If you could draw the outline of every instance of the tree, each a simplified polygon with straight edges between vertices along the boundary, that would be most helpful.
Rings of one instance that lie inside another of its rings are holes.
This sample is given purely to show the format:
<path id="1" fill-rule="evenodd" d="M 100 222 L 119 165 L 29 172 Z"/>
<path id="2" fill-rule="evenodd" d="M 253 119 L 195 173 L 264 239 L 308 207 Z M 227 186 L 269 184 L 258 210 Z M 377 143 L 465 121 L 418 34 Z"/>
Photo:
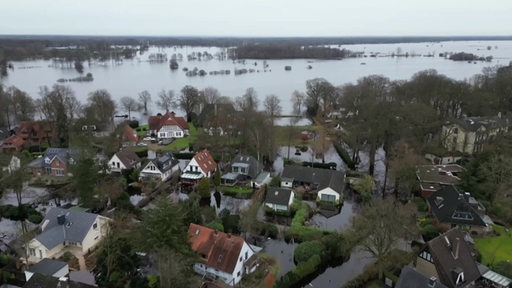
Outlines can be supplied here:
<path id="1" fill-rule="evenodd" d="M 87 100 L 87 104 L 84 109 L 84 113 L 86 118 L 93 123 L 97 125 L 113 125 L 113 116 L 116 109 L 116 105 L 110 93 L 106 90 L 102 89 L 90 93 Z"/>
<path id="2" fill-rule="evenodd" d="M 180 96 L 178 99 L 178 105 L 187 115 L 187 122 L 190 122 L 192 119 L 192 113 L 200 102 L 200 98 L 198 89 L 192 86 L 188 85 L 187 85 L 182 88 Z"/>
<path id="3" fill-rule="evenodd" d="M 203 90 L 201 94 L 202 94 L 202 100 L 204 104 L 215 104 L 220 99 L 221 95 L 219 91 L 216 88 L 212 87 L 208 87 L 204 89 Z"/>
<path id="4" fill-rule="evenodd" d="M 197 187 L 198 194 L 202 197 L 200 198 L 209 198 L 211 195 L 211 187 L 210 189 L 211 183 L 210 185 L 211 182 L 209 178 L 207 177 L 202 177 L 204 178 L 200 179 L 198 184 Z"/>
<path id="5" fill-rule="evenodd" d="M 93 208 L 95 205 L 95 191 L 98 175 L 99 170 L 95 163 L 93 159 L 88 157 L 81 157 L 73 167 L 72 172 L 71 184 L 76 192 L 80 202 L 83 207 Z"/>
<path id="6" fill-rule="evenodd" d="M 96 268 L 99 272 L 95 274 L 97 280 L 101 287 L 117 287 L 119 280 L 127 277 L 131 278 L 133 277 L 140 262 L 138 257 L 125 234 L 120 229 L 112 228 L 101 242 L 98 249 L 96 260 Z M 121 275 L 121 277 L 115 277 L 115 275 Z"/>
<path id="7" fill-rule="evenodd" d="M 306 89 L 307 87 L 305 103 L 307 108 L 306 112 L 309 117 L 312 118 L 316 117 L 319 113 L 326 113 L 329 106 L 331 105 L 334 98 L 336 89 L 331 83 L 326 80 L 322 78 L 317 78 L 306 81 Z"/>
<path id="8" fill-rule="evenodd" d="M 176 106 L 175 99 L 175 95 L 173 90 L 167 90 L 169 91 L 161 90 L 158 95 L 159 99 L 156 103 L 159 107 L 163 109 L 167 112 L 169 112 L 171 108 Z"/>
<path id="9" fill-rule="evenodd" d="M 245 237 L 251 234 L 259 234 L 260 230 L 260 226 L 257 217 L 257 215 L 261 205 L 261 201 L 254 201 L 240 213 L 240 221 L 239 223 L 240 227 L 240 231 L 245 232 Z"/>
<path id="10" fill-rule="evenodd" d="M 20 90 L 14 86 L 10 86 L 5 90 L 6 102 L 7 108 L 11 110 L 12 115 L 15 121 L 19 122 L 21 121 L 32 120 L 34 116 L 36 110 L 33 99 L 25 92 Z"/>
<path id="11" fill-rule="evenodd" d="M 282 108 L 280 105 L 280 100 L 276 95 L 272 94 L 266 97 L 264 101 L 264 105 L 266 113 L 272 118 L 276 116 L 279 116 L 282 112 Z"/>
<path id="12" fill-rule="evenodd" d="M 194 282 L 193 272 L 192 268 L 194 263 L 191 258 L 169 249 L 165 250 L 163 249 L 156 252 L 157 266 L 160 278 L 159 279 L 159 287 L 192 287 Z"/>
<path id="13" fill-rule="evenodd" d="M 62 85 L 54 85 L 51 90 L 46 86 L 40 87 L 40 99 L 36 100 L 36 106 L 47 121 L 56 123 L 56 136 L 59 147 L 67 147 L 69 143 L 69 131 L 76 116 L 78 116 L 81 112 L 81 104 L 76 98 L 70 87 Z"/>
<path id="14" fill-rule="evenodd" d="M 384 268 L 389 255 L 396 248 L 399 241 L 404 240 L 408 240 L 418 235 L 415 213 L 415 205 L 411 203 L 404 205 L 389 198 L 383 199 L 376 199 L 364 206 L 360 215 L 354 218 L 353 231 L 357 239 L 361 250 L 368 252 L 371 256 L 375 258 L 377 267 L 379 272 L 379 279 L 382 278 Z"/>
<path id="15" fill-rule="evenodd" d="M 151 102 L 151 95 L 146 89 L 138 94 L 140 103 L 143 107 L 144 111 L 144 115 L 147 115 L 148 111 L 147 107 L 149 102 Z"/>
<path id="16" fill-rule="evenodd" d="M 241 97 L 237 97 L 235 101 L 235 103 L 238 109 L 244 112 L 254 112 L 258 110 L 259 101 L 258 98 L 257 94 L 254 88 L 251 87 L 246 89 L 246 91 Z"/>
<path id="17" fill-rule="evenodd" d="M 134 98 L 127 96 L 120 98 L 120 103 L 122 108 L 128 113 L 128 118 L 131 119 L 131 112 L 140 111 L 141 109 L 141 107 Z"/>
<path id="18" fill-rule="evenodd" d="M 157 252 L 161 250 L 172 250 L 184 255 L 191 255 L 190 246 L 188 242 L 187 227 L 184 221 L 185 212 L 182 207 L 176 204 L 170 203 L 167 198 L 157 199 L 153 209 L 143 211 L 141 223 L 134 228 L 133 238 L 140 251 L 151 252 Z"/>
<path id="19" fill-rule="evenodd" d="M 302 111 L 301 109 L 306 97 L 306 96 L 304 93 L 300 92 L 297 90 L 296 90 L 292 93 L 292 97 L 291 99 L 293 106 L 293 112 L 298 115 L 301 115 Z"/>

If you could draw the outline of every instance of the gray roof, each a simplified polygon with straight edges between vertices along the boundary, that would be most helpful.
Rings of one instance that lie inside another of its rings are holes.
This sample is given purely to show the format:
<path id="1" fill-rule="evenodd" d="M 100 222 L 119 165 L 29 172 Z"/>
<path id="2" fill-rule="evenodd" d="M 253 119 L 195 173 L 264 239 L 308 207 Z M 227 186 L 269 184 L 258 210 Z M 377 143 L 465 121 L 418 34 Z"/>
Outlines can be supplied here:
<path id="1" fill-rule="evenodd" d="M 428 242 L 428 248 L 433 258 L 435 266 L 441 282 L 449 287 L 464 287 L 481 276 L 481 274 L 472 255 L 469 247 L 465 241 L 463 233 L 457 228 L 454 228 L 433 239 Z M 463 272 L 465 281 L 462 285 L 456 286 L 456 275 L 461 272 Z"/>
<path id="2" fill-rule="evenodd" d="M 50 259 L 49 258 L 45 258 L 41 260 L 41 261 L 34 265 L 28 268 L 27 271 L 29 271 L 35 273 L 40 273 L 46 275 L 52 276 L 64 267 L 68 265 L 67 263 L 62 261 Z"/>
<path id="3" fill-rule="evenodd" d="M 506 117 L 494 116 L 488 117 L 483 116 L 479 117 L 465 117 L 461 119 L 455 119 L 447 124 L 454 123 L 459 125 L 466 130 L 475 132 L 482 126 L 489 130 L 495 130 L 505 128 L 510 126 L 510 120 Z"/>
<path id="4" fill-rule="evenodd" d="M 156 167 L 163 173 L 171 169 L 177 165 L 178 165 L 179 161 L 179 160 L 174 157 L 171 153 L 167 153 L 163 155 L 156 159 L 151 160 Z"/>
<path id="5" fill-rule="evenodd" d="M 68 281 L 62 284 L 58 278 L 41 274 L 36 272 L 25 284 L 22 288 L 51 288 L 56 287 L 79 288 L 93 288 L 97 287 L 85 284 L 72 281 Z"/>
<path id="6" fill-rule="evenodd" d="M 296 183 L 301 184 L 299 183 L 309 184 L 315 186 L 319 190 L 329 187 L 341 194 L 343 193 L 345 182 L 345 174 L 341 171 L 327 169 L 298 166 L 285 166 L 281 176 L 282 179 L 288 178 L 293 179 L 294 184 Z"/>
<path id="7" fill-rule="evenodd" d="M 288 205 L 290 197 L 292 191 L 291 189 L 283 188 L 277 188 L 271 187 L 266 194 L 265 201 L 265 203 L 268 203 L 280 205 Z"/>
<path id="8" fill-rule="evenodd" d="M 402 270 L 399 278 L 396 284 L 395 288 L 446 288 L 448 287 L 439 282 L 439 280 L 435 278 L 431 279 L 415 270 L 415 269 L 409 266 L 405 266 Z M 430 281 L 435 285 L 429 285 Z"/>
<path id="9" fill-rule="evenodd" d="M 117 156 L 127 169 L 131 169 L 134 166 L 141 161 L 137 154 L 132 150 L 128 148 L 126 148 L 116 153 Z"/>
<path id="10" fill-rule="evenodd" d="M 48 158 L 51 160 L 55 157 L 57 157 L 65 163 L 68 164 L 72 164 L 72 159 L 75 158 L 74 161 L 76 161 L 78 155 L 78 151 L 77 149 L 67 148 L 55 148 L 49 147 L 51 148 L 47 148 L 44 154 L 43 159 Z M 43 161 L 42 166 L 43 164 L 43 167 L 49 166 L 51 165 Z"/>
<path id="11" fill-rule="evenodd" d="M 453 185 L 442 185 L 440 190 L 436 191 L 427 199 L 432 213 L 440 223 L 446 223 L 462 225 L 466 225 L 481 226 L 485 227 L 486 225 L 482 218 L 468 201 L 469 197 L 466 198 L 464 194 L 460 193 Z"/>
<path id="12" fill-rule="evenodd" d="M 37 240 L 47 248 L 51 249 L 64 242 L 65 241 L 81 243 L 83 241 L 91 227 L 94 223 L 99 215 L 91 213 L 59 208 L 55 207 L 48 211 L 41 225 L 47 223 L 42 233 L 34 238 Z M 66 215 L 65 224 L 61 225 L 58 224 L 57 219 L 58 215 Z"/>
<path id="13" fill-rule="evenodd" d="M 252 178 L 250 179 L 255 179 L 260 172 L 262 171 L 263 165 L 257 160 L 252 156 L 247 156 L 239 155 L 235 157 L 231 163 L 232 168 L 233 167 L 237 167 L 248 168 L 248 173 L 246 174 Z"/>

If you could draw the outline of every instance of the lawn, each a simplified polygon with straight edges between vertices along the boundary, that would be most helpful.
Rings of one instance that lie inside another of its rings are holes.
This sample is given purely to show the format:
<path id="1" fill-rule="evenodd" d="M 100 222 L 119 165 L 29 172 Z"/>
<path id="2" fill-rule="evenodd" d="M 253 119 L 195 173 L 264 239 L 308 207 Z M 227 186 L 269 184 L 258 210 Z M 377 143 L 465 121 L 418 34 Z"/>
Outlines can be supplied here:
<path id="1" fill-rule="evenodd" d="M 179 138 L 175 139 L 172 143 L 159 149 L 161 151 L 179 151 L 187 148 L 196 141 L 197 137 L 197 128 L 191 123 L 189 123 L 189 136 L 183 138 Z"/>
<path id="2" fill-rule="evenodd" d="M 499 236 L 489 237 L 475 238 L 475 246 L 482 256 L 481 262 L 485 265 L 491 265 L 503 261 L 512 261 L 512 233 L 510 230 L 507 234 L 503 226 L 494 225 L 493 229 L 501 235 Z"/>
<path id="3" fill-rule="evenodd" d="M 137 134 L 141 139 L 147 136 L 147 134 L 148 124 L 143 124 L 145 125 L 141 125 L 135 129 L 137 133 Z"/>

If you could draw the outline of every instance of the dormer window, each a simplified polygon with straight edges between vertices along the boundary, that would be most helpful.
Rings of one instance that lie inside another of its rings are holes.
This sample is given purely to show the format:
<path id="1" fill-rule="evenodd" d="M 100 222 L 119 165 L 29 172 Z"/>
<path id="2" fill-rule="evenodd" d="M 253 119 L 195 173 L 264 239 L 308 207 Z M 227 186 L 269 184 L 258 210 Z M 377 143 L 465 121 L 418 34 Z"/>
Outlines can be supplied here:
<path id="1" fill-rule="evenodd" d="M 48 164 L 52 163 L 51 162 L 51 161 L 47 156 L 45 159 L 45 163 Z"/>
<path id="2" fill-rule="evenodd" d="M 464 272 L 460 272 L 457 277 L 456 282 L 456 284 L 457 286 L 461 284 L 465 281 L 464 276 Z"/>

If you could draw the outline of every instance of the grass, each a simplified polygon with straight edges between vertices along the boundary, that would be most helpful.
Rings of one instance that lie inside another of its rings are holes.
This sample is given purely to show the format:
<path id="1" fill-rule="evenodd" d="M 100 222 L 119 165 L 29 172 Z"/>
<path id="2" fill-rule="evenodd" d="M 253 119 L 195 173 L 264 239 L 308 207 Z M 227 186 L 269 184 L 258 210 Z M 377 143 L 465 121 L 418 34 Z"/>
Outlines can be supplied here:
<path id="1" fill-rule="evenodd" d="M 503 226 L 494 225 L 493 227 L 494 231 L 498 232 L 501 236 L 484 237 L 475 239 L 475 245 L 477 249 L 480 253 L 482 257 L 482 263 L 485 265 L 490 265 L 495 264 L 502 261 L 512 261 L 512 233 L 510 230 L 507 234 Z"/>
<path id="2" fill-rule="evenodd" d="M 148 125 L 149 124 L 143 124 L 145 125 L 141 125 L 135 129 L 137 133 L 137 135 L 141 138 L 142 138 L 146 137 L 148 132 L 147 133 Z"/>
<path id="3" fill-rule="evenodd" d="M 227 186 L 220 186 L 219 189 L 225 193 L 240 194 L 251 194 L 255 191 L 251 188 L 247 187 L 239 187 L 233 186 L 235 187 Z"/>

